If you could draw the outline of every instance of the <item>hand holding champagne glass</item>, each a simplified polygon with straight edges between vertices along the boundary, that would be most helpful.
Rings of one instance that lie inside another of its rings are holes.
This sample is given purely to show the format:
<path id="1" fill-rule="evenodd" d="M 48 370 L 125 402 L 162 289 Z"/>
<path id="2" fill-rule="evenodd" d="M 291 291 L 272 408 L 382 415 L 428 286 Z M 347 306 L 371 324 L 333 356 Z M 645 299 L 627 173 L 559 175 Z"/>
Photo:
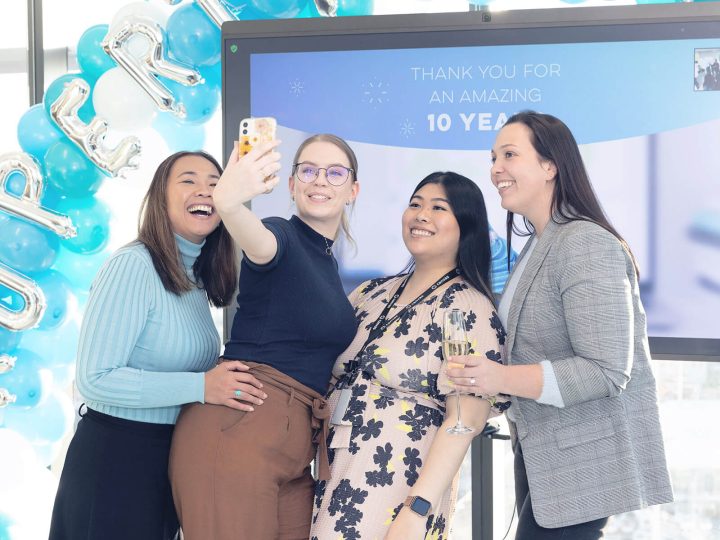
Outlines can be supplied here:
<path id="1" fill-rule="evenodd" d="M 469 352 L 469 347 L 465 325 L 465 315 L 463 311 L 458 309 L 452 309 L 444 313 L 443 326 L 443 356 L 449 368 L 464 368 L 464 363 L 458 361 Z M 463 434 L 472 433 L 474 429 L 463 424 L 461 419 L 460 408 L 460 394 L 456 386 L 455 391 L 457 411 L 457 420 L 455 426 L 447 429 L 447 432 L 453 434 Z"/>

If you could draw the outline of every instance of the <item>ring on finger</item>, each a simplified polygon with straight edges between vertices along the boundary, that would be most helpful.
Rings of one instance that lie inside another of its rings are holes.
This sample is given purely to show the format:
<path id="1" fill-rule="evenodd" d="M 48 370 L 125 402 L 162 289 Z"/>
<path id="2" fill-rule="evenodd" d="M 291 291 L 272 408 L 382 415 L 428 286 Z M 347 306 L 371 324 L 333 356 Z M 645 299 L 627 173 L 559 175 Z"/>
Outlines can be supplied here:
<path id="1" fill-rule="evenodd" d="M 475 385 L 476 381 L 476 379 L 475 378 L 471 378 L 469 382 L 470 382 L 471 385 Z"/>
<path id="2" fill-rule="evenodd" d="M 237 399 L 241 398 L 241 397 L 243 393 L 242 391 L 238 389 L 239 390 L 235 390 L 234 393 L 235 398 Z"/>

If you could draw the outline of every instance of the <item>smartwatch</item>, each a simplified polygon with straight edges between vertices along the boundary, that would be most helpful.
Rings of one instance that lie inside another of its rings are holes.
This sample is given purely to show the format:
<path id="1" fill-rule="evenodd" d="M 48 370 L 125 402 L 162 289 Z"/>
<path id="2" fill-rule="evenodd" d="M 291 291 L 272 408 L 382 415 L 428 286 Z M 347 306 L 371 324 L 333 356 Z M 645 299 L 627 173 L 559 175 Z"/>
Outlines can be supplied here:
<path id="1" fill-rule="evenodd" d="M 423 517 L 427 517 L 432 507 L 431 503 L 427 500 L 419 496 L 408 496 L 403 505 L 410 508 L 410 510 Z"/>

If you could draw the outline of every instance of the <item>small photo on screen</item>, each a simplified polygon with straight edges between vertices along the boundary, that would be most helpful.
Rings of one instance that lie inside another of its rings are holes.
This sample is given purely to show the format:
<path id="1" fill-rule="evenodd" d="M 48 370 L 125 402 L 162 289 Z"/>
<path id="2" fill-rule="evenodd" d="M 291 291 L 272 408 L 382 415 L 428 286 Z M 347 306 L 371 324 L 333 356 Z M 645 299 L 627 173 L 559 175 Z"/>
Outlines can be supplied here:
<path id="1" fill-rule="evenodd" d="M 720 90 L 720 48 L 704 48 L 700 49 L 695 49 L 694 70 L 695 75 L 694 84 L 695 91 L 716 91 Z"/>

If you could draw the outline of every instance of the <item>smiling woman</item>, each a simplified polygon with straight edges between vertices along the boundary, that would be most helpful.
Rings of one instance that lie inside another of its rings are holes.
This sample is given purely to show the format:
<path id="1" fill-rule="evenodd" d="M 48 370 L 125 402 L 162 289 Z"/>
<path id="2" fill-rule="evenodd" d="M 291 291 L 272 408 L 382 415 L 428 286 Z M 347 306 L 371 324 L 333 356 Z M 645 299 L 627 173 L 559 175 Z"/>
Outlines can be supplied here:
<path id="1" fill-rule="evenodd" d="M 238 305 L 223 360 L 241 360 L 263 384 L 263 397 L 251 400 L 254 406 L 238 411 L 207 404 L 192 404 L 182 411 L 173 440 L 170 463 L 170 473 L 175 501 L 185 540 L 238 540 L 264 538 L 308 538 L 312 508 L 313 484 L 310 468 L 318 441 L 320 446 L 319 475 L 326 480 L 328 457 L 323 429 L 329 413 L 323 397 L 327 390 L 333 363 L 353 338 L 357 326 L 351 306 L 344 293 L 331 247 L 345 224 L 345 210 L 358 196 L 357 163 L 353 151 L 342 139 L 328 134 L 313 136 L 301 144 L 295 156 L 289 187 L 298 211 L 289 221 L 276 217 L 260 220 L 244 203 L 268 193 L 279 183 L 277 142 L 260 143 L 241 158 L 235 149 L 213 193 L 215 208 L 244 254 L 240 275 Z"/>
<path id="2" fill-rule="evenodd" d="M 244 408 L 234 393 L 240 389 L 243 400 L 253 399 L 258 382 L 239 361 L 215 367 L 220 341 L 210 315 L 208 300 L 217 307 L 230 303 L 237 273 L 232 240 L 214 211 L 211 195 L 222 169 L 212 157 L 202 152 L 180 152 L 168 158 L 158 167 L 142 205 L 138 239 L 114 253 L 100 271 L 91 290 L 80 337 L 76 381 L 88 407 L 69 447 L 54 506 L 50 536 L 51 540 L 83 538 L 174 538 L 178 528 L 167 473 L 171 437 L 181 405 L 193 402 L 214 403 L 231 408 Z"/>

